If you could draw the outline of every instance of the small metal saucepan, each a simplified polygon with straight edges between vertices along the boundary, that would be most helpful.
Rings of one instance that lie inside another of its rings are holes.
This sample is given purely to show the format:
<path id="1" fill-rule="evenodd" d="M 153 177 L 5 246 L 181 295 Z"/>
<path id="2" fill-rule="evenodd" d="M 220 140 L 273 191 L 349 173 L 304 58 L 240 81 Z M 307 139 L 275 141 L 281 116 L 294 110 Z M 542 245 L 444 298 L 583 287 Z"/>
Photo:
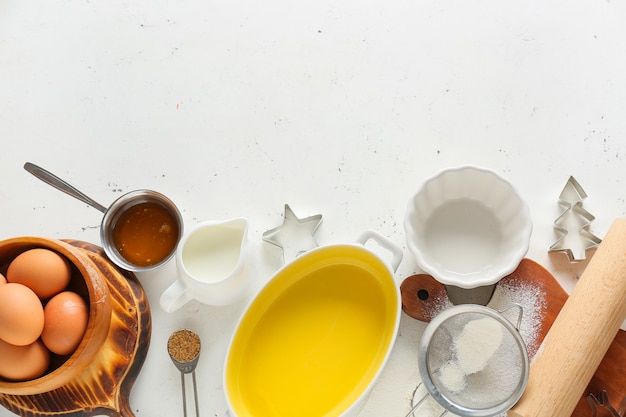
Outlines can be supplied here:
<path id="1" fill-rule="evenodd" d="M 108 208 L 98 203 L 55 175 L 32 163 L 25 163 L 24 168 L 33 175 L 52 186 L 104 213 L 100 230 L 101 243 L 108 258 L 119 267 L 135 272 L 141 272 L 154 269 L 168 262 L 175 253 L 177 245 L 183 233 L 183 222 L 181 213 L 171 200 L 158 192 L 144 189 L 132 191 L 123 195 L 113 202 Z"/>

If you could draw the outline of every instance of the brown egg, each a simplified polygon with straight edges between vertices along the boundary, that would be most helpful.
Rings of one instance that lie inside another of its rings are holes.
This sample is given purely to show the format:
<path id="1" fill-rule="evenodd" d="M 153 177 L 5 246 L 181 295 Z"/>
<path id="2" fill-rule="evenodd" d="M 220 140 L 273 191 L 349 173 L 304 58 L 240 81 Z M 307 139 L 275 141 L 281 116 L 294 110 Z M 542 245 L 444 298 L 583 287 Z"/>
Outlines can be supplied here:
<path id="1" fill-rule="evenodd" d="M 1 274 L 0 275 L 0 285 L 5 284 L 7 282 L 5 277 Z"/>
<path id="2" fill-rule="evenodd" d="M 50 361 L 50 354 L 41 341 L 39 339 L 30 345 L 22 346 L 15 346 L 0 340 L 0 377 L 16 381 L 21 381 L 33 379 L 42 375 L 48 368 Z"/>
<path id="3" fill-rule="evenodd" d="M 45 322 L 41 338 L 46 347 L 52 352 L 61 355 L 67 355 L 72 353 L 80 343 L 87 327 L 89 309 L 87 304 L 82 297 L 75 293 L 70 291 L 64 291 L 53 297 L 47 304 L 44 310 Z"/>
<path id="4" fill-rule="evenodd" d="M 23 346 L 31 344 L 40 337 L 44 326 L 44 313 L 42 303 L 35 293 L 30 289 L 22 284 L 9 282 L 0 286 L 0 338 L 8 343 L 19 346 Z"/>
<path id="5" fill-rule="evenodd" d="M 26 251 L 17 256 L 10 264 L 7 271 L 7 281 L 25 285 L 31 289 L 42 299 L 47 299 L 64 290 L 70 281 L 71 277 L 71 268 L 69 262 L 62 256 L 52 250 L 41 248 L 34 248 Z"/>

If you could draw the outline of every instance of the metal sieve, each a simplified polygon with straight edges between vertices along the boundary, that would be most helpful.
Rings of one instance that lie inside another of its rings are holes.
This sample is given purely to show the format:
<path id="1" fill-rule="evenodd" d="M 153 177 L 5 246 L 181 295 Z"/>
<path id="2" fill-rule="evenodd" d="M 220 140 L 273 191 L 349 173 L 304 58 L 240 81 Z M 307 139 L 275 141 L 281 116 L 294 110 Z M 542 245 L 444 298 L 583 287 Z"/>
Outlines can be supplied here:
<path id="1" fill-rule="evenodd" d="M 480 305 L 466 304 L 452 307 L 439 314 L 430 322 L 423 335 L 419 346 L 418 361 L 423 384 L 430 396 L 448 412 L 465 417 L 489 417 L 498 415 L 510 409 L 520 398 L 527 384 L 529 369 L 529 358 L 525 344 L 518 330 L 523 312 L 521 306 L 516 304 L 500 312 Z M 519 310 L 517 327 L 501 314 L 514 308 Z M 409 416 L 414 414 L 428 394 L 415 405 Z"/>

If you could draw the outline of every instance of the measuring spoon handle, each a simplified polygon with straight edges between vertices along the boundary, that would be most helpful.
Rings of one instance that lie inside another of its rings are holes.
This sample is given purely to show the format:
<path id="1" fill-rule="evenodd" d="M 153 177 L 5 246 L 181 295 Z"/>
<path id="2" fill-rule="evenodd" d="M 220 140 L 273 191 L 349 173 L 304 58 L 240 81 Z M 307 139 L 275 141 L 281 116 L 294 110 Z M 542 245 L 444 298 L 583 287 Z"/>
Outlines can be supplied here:
<path id="1" fill-rule="evenodd" d="M 108 210 L 108 209 L 92 199 L 68 183 L 46 170 L 34 164 L 28 162 L 24 164 L 24 169 L 32 174 L 44 182 L 73 197 L 104 213 Z"/>

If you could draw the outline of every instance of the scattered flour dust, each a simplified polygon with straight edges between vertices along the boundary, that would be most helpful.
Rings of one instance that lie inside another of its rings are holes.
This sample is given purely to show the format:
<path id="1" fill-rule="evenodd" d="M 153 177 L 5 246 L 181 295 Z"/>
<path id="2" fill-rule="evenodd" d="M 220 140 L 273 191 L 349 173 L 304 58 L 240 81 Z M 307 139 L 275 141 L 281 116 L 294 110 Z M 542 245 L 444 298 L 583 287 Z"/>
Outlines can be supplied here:
<path id="1" fill-rule="evenodd" d="M 500 282 L 496 287 L 492 298 L 487 306 L 498 311 L 503 310 L 514 304 L 519 304 L 523 310 L 523 314 L 519 331 L 527 346 L 529 355 L 531 360 L 539 348 L 538 338 L 541 327 L 542 320 L 546 307 L 546 296 L 543 288 L 539 286 L 523 282 Z M 443 300 L 433 300 L 431 315 L 433 316 L 452 306 L 451 302 L 447 298 Z M 517 322 L 516 317 L 512 318 L 508 317 L 515 325 Z"/>
<path id="2" fill-rule="evenodd" d="M 411 406 L 413 407 L 423 400 L 422 404 L 413 412 L 413 417 L 439 417 L 444 413 L 445 409 L 434 400 L 428 393 L 428 392 L 422 383 L 416 389 L 413 395 L 413 400 Z M 449 413 L 445 416 L 454 415 Z"/>
<path id="3" fill-rule="evenodd" d="M 500 282 L 496 287 L 496 289 L 488 306 L 496 310 L 502 310 L 514 304 L 518 304 L 523 308 L 523 313 L 519 331 L 522 338 L 526 344 L 531 361 L 539 347 L 539 342 L 538 338 L 542 325 L 542 321 L 546 308 L 546 296 L 543 288 L 532 284 L 520 282 L 510 282 L 504 283 Z M 517 323 L 514 319 L 509 319 L 515 324 Z"/>

